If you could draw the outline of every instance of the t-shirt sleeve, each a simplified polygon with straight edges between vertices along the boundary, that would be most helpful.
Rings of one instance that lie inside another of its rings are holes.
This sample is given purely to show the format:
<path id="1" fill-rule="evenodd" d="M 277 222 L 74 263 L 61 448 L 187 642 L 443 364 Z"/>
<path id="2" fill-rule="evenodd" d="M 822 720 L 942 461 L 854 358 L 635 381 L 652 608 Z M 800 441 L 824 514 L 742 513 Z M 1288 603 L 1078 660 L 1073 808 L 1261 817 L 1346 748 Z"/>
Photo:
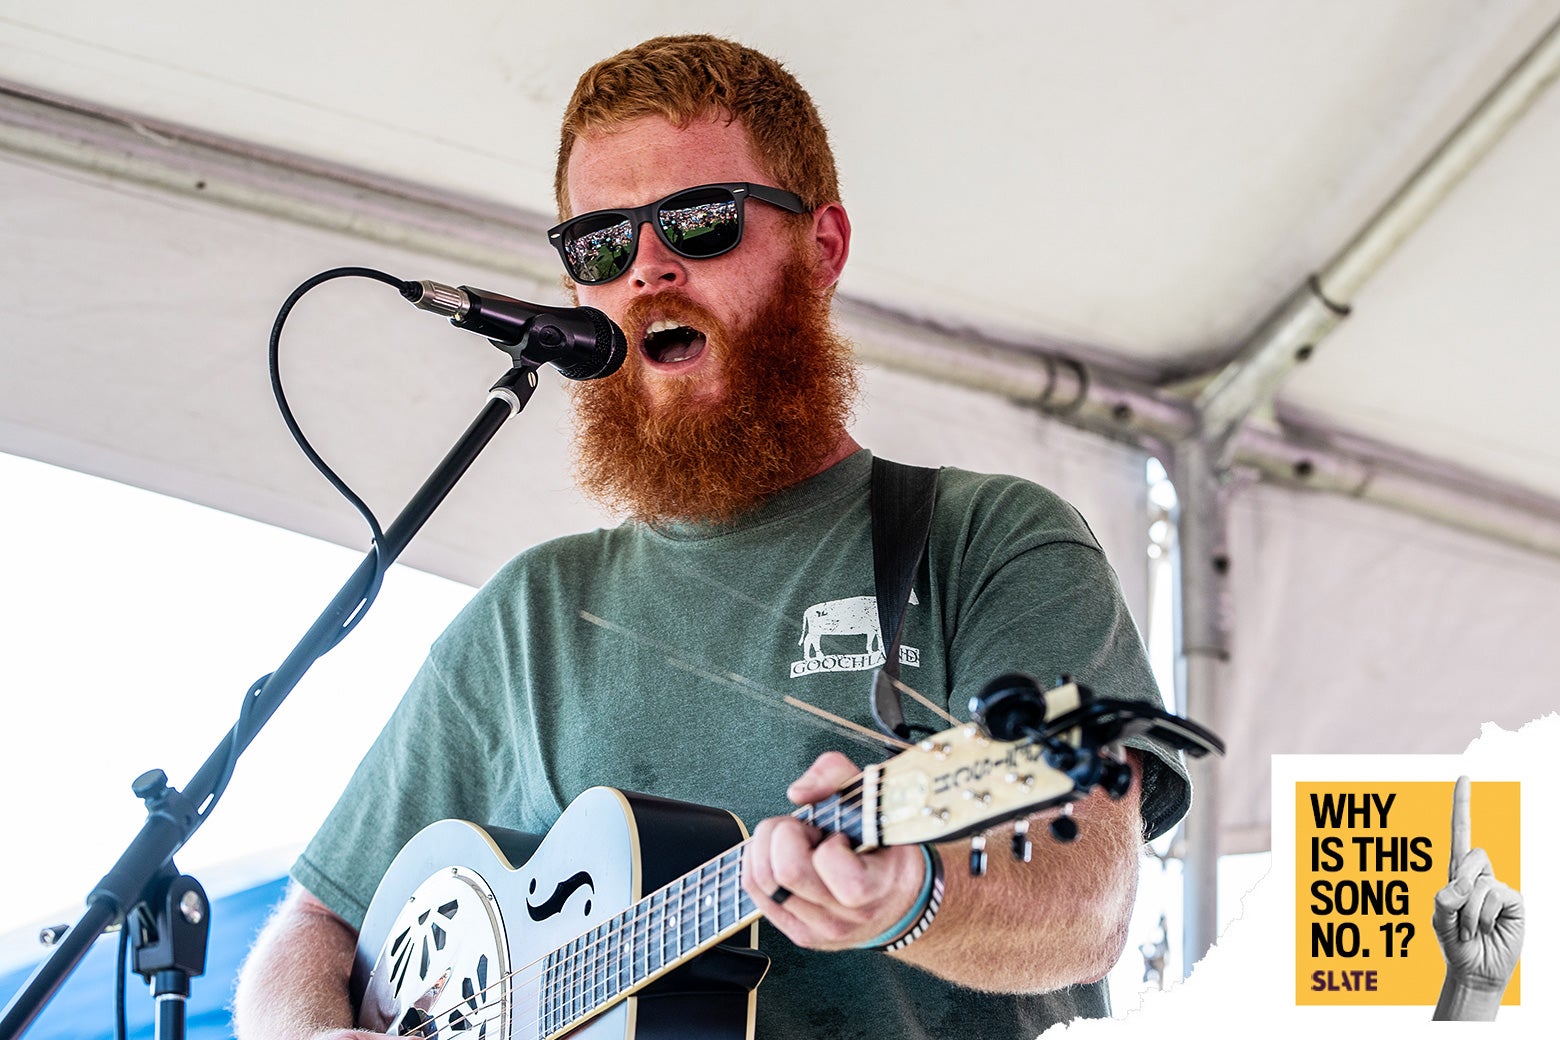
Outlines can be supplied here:
<path id="1" fill-rule="evenodd" d="M 449 795 L 456 790 L 480 821 L 484 769 L 469 767 L 471 751 L 478 748 L 465 706 L 451 695 L 437 662 L 428 658 L 321 827 L 292 868 L 291 876 L 354 927 L 359 927 L 378 884 L 401 847 L 424 826 L 452 815 Z M 454 748 L 467 749 L 465 754 L 451 753 Z"/>
<path id="2" fill-rule="evenodd" d="M 1090 688 L 1098 696 L 1145 701 L 1163 707 L 1138 629 L 1130 616 L 1117 578 L 1085 522 L 1071 507 L 1038 485 L 1017 483 L 977 495 L 961 529 L 953 533 L 956 566 L 947 579 L 962 586 L 956 614 L 950 620 L 951 703 L 962 707 L 988 681 L 1004 671 L 1028 672 L 1047 687 L 1065 674 Z M 1156 741 L 1134 737 L 1125 743 L 1144 752 L 1141 808 L 1146 835 L 1151 838 L 1168 831 L 1190 808 L 1191 787 L 1180 753 Z"/>

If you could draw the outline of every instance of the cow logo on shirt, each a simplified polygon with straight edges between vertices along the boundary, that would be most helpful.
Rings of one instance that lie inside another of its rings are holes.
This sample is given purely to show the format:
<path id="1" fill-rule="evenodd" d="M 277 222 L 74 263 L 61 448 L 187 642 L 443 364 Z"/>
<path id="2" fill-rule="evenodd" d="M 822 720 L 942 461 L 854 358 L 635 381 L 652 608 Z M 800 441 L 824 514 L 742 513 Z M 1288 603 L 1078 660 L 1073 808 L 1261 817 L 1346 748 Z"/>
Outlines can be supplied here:
<path id="1" fill-rule="evenodd" d="M 872 670 L 885 663 L 885 652 L 875 596 L 857 596 L 814 604 L 803 611 L 802 634 L 798 642 L 802 649 L 802 660 L 792 662 L 789 673 L 792 678 L 827 672 Z M 899 656 L 901 665 L 920 666 L 920 653 L 917 648 L 901 645 Z M 918 605 L 918 600 L 912 590 L 909 603 Z"/>

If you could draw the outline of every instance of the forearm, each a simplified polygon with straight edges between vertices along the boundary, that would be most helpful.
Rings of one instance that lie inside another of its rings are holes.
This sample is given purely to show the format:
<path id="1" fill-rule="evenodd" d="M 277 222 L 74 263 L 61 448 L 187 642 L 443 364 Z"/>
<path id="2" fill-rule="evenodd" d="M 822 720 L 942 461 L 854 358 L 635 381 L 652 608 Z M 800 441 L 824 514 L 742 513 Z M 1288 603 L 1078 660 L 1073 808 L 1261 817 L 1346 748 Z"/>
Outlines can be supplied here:
<path id="1" fill-rule="evenodd" d="M 234 1029 L 240 1040 L 300 1040 L 353 1026 L 348 987 L 356 940 L 355 931 L 310 894 L 296 886 L 263 930 L 241 970 L 234 1002 Z"/>
<path id="2" fill-rule="evenodd" d="M 1504 990 L 1492 990 L 1459 983 L 1448 977 L 1444 982 L 1432 1019 L 1434 1021 L 1494 1021 L 1497 1015 Z"/>
<path id="3" fill-rule="evenodd" d="M 991 836 L 985 876 L 971 877 L 968 870 L 968 841 L 938 846 L 945 863 L 946 883 L 943 905 L 931 927 L 920 939 L 894 955 L 943 978 L 977 989 L 1001 992 L 1041 992 L 1102 978 L 1116 962 L 1125 943 L 1135 893 L 1142 842 L 1137 787 L 1118 803 L 1098 792 L 1078 804 L 1079 838 L 1068 845 L 1050 840 L 1044 823 L 1035 822 L 1033 860 L 1027 864 L 1012 859 L 1000 831 Z"/>

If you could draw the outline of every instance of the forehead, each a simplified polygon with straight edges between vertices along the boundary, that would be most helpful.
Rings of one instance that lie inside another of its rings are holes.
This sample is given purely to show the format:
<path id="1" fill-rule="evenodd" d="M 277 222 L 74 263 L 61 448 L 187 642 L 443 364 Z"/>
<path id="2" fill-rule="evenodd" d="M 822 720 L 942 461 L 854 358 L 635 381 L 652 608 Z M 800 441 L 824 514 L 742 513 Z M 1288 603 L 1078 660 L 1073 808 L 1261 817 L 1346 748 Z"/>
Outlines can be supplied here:
<path id="1" fill-rule="evenodd" d="M 652 202 L 680 189 L 709 183 L 769 180 L 754 160 L 745 128 L 723 116 L 696 120 L 681 128 L 659 115 L 636 118 L 617 130 L 583 135 L 575 142 L 568 164 L 568 195 L 573 214 L 601 209 L 637 206 Z"/>

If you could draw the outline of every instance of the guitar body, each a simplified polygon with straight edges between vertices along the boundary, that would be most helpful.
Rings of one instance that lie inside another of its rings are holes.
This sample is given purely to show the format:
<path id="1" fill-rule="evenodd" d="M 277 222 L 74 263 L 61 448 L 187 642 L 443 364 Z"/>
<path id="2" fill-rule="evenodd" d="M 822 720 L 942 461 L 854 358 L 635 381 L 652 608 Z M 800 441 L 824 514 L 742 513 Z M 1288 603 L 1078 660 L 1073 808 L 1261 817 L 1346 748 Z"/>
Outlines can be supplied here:
<path id="1" fill-rule="evenodd" d="M 544 838 L 457 821 L 434 823 L 413 838 L 391 864 L 365 916 L 352 973 L 352 998 L 360 1027 L 394 1035 L 489 1040 L 751 1040 L 757 987 L 769 963 L 754 947 L 759 909 L 741 886 L 744 826 L 728 812 L 598 786 L 577 797 Z M 1139 702 L 1096 697 L 1071 681 L 1043 694 L 1029 677 L 1004 675 L 982 697 L 977 721 L 938 733 L 865 770 L 828 797 L 792 813 L 827 834 L 844 834 L 856 850 L 953 840 L 1038 810 L 1064 807 L 1096 787 L 1120 798 L 1132 783 L 1132 772 L 1119 758 L 1119 741 L 1144 733 L 1196 756 L 1223 749 L 1217 737 L 1196 724 Z M 920 927 L 936 912 L 939 888 L 932 883 Z M 1027 820 L 1014 845 L 1027 851 Z"/>
<path id="2" fill-rule="evenodd" d="M 544 838 L 450 819 L 422 829 L 402 850 L 388 870 L 364 918 L 351 980 L 359 1027 L 400 1035 L 462 1035 L 478 1040 L 540 1040 L 569 1030 L 548 1032 L 548 1015 L 542 982 L 552 952 L 567 946 L 646 896 L 747 838 L 742 822 L 726 811 L 600 787 L 580 794 Z M 658 978 L 600 1012 L 569 1034 L 580 1040 L 739 1040 L 752 1037 L 756 986 L 769 962 L 754 950 L 756 927 L 748 927 L 724 944 Z M 591 977 L 577 982 L 580 1000 L 588 999 Z"/>

